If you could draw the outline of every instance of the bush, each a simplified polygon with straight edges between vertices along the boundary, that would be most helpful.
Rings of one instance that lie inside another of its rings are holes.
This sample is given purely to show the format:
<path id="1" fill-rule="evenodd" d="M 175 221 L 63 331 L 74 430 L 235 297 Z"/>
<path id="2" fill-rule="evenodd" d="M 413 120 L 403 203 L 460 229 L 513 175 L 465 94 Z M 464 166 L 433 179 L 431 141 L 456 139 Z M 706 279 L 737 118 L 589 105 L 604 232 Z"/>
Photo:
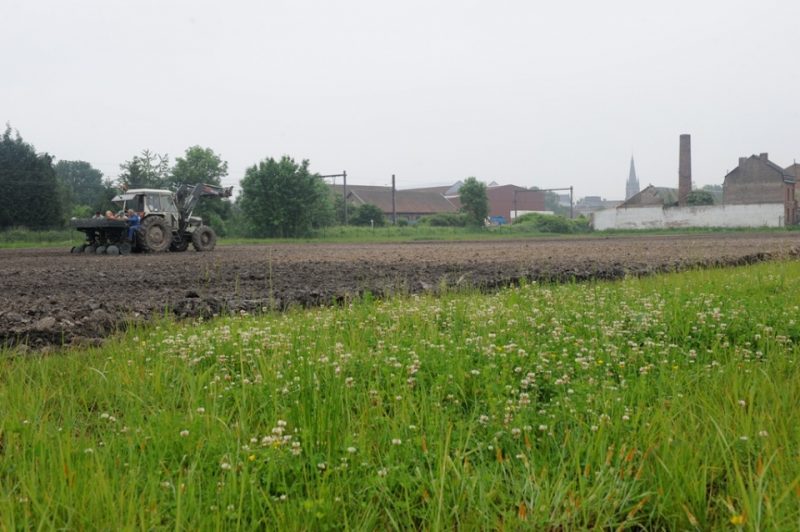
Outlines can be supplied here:
<path id="1" fill-rule="evenodd" d="M 385 225 L 386 219 L 384 214 L 379 207 L 372 204 L 364 204 L 355 208 L 353 213 L 349 220 L 349 224 L 360 226 L 370 226 L 374 224 L 375 227 L 381 227 Z"/>
<path id="2" fill-rule="evenodd" d="M 419 225 L 422 225 L 434 227 L 464 227 L 467 222 L 467 216 L 459 213 L 437 213 L 439 214 L 430 215 L 422 217 L 419 221 Z"/>
<path id="3" fill-rule="evenodd" d="M 513 225 L 527 228 L 533 231 L 545 233 L 557 233 L 564 234 L 586 232 L 590 232 L 589 221 L 587 218 L 583 217 L 573 220 L 561 216 L 536 213 L 527 213 L 514 220 Z"/>

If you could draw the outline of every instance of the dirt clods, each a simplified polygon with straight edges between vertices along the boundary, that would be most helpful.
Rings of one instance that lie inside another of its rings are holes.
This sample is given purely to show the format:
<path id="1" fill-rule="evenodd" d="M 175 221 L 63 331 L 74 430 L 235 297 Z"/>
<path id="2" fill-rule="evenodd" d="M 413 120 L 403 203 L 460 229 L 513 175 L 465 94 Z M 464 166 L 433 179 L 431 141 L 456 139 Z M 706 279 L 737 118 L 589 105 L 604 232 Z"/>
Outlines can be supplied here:
<path id="1" fill-rule="evenodd" d="M 469 242 L 434 242 L 399 244 L 287 244 L 219 247 L 212 253 L 185 252 L 111 257 L 75 254 L 60 249 L 0 250 L 0 345 L 24 345 L 37 349 L 65 344 L 95 344 L 118 329 L 167 314 L 178 318 L 211 317 L 225 313 L 249 313 L 347 302 L 368 292 L 378 297 L 396 294 L 435 292 L 443 288 L 475 287 L 493 289 L 526 280 L 545 282 L 575 282 L 596 279 L 615 279 L 695 268 L 746 264 L 798 256 L 800 238 L 793 232 L 777 233 L 723 233 L 710 235 L 603 237 Z"/>

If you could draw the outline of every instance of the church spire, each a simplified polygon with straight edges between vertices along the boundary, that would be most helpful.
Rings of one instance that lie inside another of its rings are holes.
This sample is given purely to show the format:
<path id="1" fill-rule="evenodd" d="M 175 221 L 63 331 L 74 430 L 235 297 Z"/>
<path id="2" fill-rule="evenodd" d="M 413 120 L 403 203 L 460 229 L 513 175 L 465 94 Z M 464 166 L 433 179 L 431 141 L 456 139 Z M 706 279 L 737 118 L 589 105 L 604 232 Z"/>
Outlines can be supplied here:
<path id="1" fill-rule="evenodd" d="M 630 198 L 639 192 L 639 181 L 636 175 L 634 159 L 632 155 L 630 165 L 629 176 L 626 185 L 626 200 Z"/>

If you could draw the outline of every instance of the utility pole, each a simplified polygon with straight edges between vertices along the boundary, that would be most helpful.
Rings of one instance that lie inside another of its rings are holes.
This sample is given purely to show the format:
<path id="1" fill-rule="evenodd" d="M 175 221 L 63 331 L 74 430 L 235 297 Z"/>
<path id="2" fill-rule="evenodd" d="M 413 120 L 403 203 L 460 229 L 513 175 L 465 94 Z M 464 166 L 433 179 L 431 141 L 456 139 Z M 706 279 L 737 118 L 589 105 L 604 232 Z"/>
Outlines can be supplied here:
<path id="1" fill-rule="evenodd" d="M 348 223 L 348 216 L 347 193 L 347 177 L 346 170 L 343 170 L 342 174 L 343 180 L 343 188 L 344 210 L 344 224 L 347 225 Z"/>
<path id="2" fill-rule="evenodd" d="M 395 225 L 397 224 L 396 213 L 396 195 L 395 176 L 396 175 L 392 174 L 392 224 Z"/>
<path id="3" fill-rule="evenodd" d="M 573 186 L 569 186 L 570 194 L 570 219 L 574 219 L 574 211 L 573 190 Z"/>
<path id="4" fill-rule="evenodd" d="M 540 189 L 528 189 L 533 190 L 541 192 L 547 192 L 564 191 L 569 190 L 570 194 L 570 219 L 574 219 L 574 211 L 573 190 L 573 186 L 558 188 Z"/>
<path id="5" fill-rule="evenodd" d="M 320 175 L 319 178 L 333 178 L 335 186 L 335 178 L 339 177 L 343 177 L 343 189 L 344 211 L 344 222 L 346 226 L 348 220 L 347 197 L 347 175 L 346 170 L 343 170 L 341 174 L 334 174 Z"/>

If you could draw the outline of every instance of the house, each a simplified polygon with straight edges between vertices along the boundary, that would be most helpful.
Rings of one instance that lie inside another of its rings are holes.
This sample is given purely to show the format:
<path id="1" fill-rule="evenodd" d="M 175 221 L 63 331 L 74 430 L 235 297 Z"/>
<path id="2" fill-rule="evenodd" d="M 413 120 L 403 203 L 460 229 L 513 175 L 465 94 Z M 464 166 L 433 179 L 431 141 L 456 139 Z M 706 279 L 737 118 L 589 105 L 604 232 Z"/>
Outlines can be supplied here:
<path id="1" fill-rule="evenodd" d="M 587 215 L 601 210 L 615 208 L 624 202 L 621 200 L 607 200 L 599 196 L 587 196 L 578 200 L 575 204 L 574 211 L 576 216 Z"/>
<path id="2" fill-rule="evenodd" d="M 395 190 L 395 204 L 397 219 L 413 222 L 424 216 L 441 213 L 452 213 L 457 212 L 458 208 L 453 202 L 445 197 L 440 191 L 431 189 L 417 189 L 413 190 Z M 348 185 L 347 190 L 347 198 L 348 204 L 356 206 L 370 204 L 377 206 L 390 221 L 393 211 L 391 187 L 383 186 Z M 334 194 L 341 195 L 343 191 L 343 185 L 331 185 Z"/>
<path id="3" fill-rule="evenodd" d="M 395 191 L 395 201 L 397 218 L 413 222 L 424 216 L 441 213 L 457 213 L 461 206 L 458 191 L 463 183 L 459 181 L 449 186 L 408 189 L 399 189 Z M 493 182 L 486 189 L 489 208 L 489 217 L 497 219 L 502 218 L 506 221 L 512 221 L 516 216 L 531 212 L 545 212 L 545 192 L 513 185 L 498 185 Z M 392 213 L 392 187 L 382 186 L 347 185 L 347 199 L 349 204 L 354 205 L 372 204 L 380 208 L 390 221 Z M 334 194 L 341 195 L 343 191 L 343 185 L 331 185 Z"/>
<path id="4" fill-rule="evenodd" d="M 542 212 L 547 210 L 545 206 L 545 192 L 514 185 L 496 185 L 487 187 L 487 197 L 489 205 L 489 218 L 496 218 L 502 217 L 506 220 L 511 221 L 524 214 L 531 212 Z"/>
<path id="5" fill-rule="evenodd" d="M 784 215 L 785 225 L 795 224 L 796 219 L 797 205 L 795 199 L 796 171 L 796 164 L 785 169 L 770 161 L 766 152 L 762 154 L 739 158 L 739 165 L 726 175 L 723 184 L 723 203 L 728 205 L 743 204 L 767 204 L 780 203 L 784 205 Z"/>
<path id="6" fill-rule="evenodd" d="M 674 188 L 664 187 L 657 187 L 649 185 L 616 207 L 618 208 L 630 208 L 660 206 L 673 206 L 678 204 L 678 190 Z"/>
<path id="7" fill-rule="evenodd" d="M 486 189 L 489 211 L 488 218 L 495 220 L 502 220 L 502 223 L 509 222 L 518 216 L 530 212 L 541 212 L 546 211 L 545 202 L 545 192 L 514 185 L 500 185 L 495 182 L 491 182 Z M 462 182 L 458 180 L 454 185 L 442 187 L 434 187 L 411 190 L 418 191 L 427 191 L 440 193 L 458 208 L 460 208 L 459 192 Z"/>

